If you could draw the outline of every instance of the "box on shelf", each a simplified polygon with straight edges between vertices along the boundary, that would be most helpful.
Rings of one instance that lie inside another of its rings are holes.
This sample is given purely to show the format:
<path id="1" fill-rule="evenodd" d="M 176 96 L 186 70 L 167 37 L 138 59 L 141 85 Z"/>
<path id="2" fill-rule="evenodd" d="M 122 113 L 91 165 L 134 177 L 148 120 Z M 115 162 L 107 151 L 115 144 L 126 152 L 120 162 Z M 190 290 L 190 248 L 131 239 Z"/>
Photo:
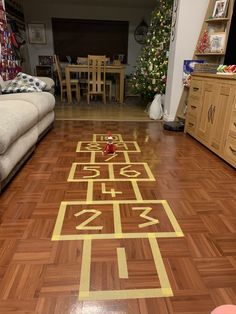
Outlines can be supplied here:
<path id="1" fill-rule="evenodd" d="M 211 73 L 215 74 L 217 73 L 217 69 L 219 65 L 220 64 L 208 63 L 200 63 L 202 64 L 197 64 L 195 65 L 193 73 L 200 73 L 198 72 L 205 73 L 203 72 L 207 73 Z"/>

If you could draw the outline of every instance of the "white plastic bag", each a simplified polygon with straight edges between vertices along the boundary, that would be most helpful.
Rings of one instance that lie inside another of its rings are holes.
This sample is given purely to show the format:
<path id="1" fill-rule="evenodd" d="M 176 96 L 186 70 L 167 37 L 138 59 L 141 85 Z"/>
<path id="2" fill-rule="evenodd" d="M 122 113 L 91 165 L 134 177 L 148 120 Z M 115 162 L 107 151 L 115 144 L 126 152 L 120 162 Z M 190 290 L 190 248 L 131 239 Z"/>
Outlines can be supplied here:
<path id="1" fill-rule="evenodd" d="M 153 101 L 152 102 L 149 109 L 149 115 L 150 119 L 155 119 L 153 120 L 161 119 L 163 115 L 162 101 L 162 96 L 160 94 L 156 94 Z"/>

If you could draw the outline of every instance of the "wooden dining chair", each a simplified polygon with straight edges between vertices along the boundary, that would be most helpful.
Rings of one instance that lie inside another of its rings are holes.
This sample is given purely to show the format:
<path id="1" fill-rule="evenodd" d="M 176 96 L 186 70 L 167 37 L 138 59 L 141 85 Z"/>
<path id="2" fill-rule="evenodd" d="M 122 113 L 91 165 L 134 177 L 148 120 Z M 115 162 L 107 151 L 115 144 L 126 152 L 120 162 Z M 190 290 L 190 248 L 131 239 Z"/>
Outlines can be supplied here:
<path id="1" fill-rule="evenodd" d="M 107 60 L 106 56 L 88 55 L 88 81 L 87 98 L 87 102 L 89 105 L 90 101 L 90 97 L 93 95 L 102 95 L 102 98 L 105 105 L 106 103 L 106 90 L 108 87 L 109 97 L 109 101 L 111 101 L 111 97 L 112 81 L 107 81 L 106 78 L 106 64 Z"/>
<path id="2" fill-rule="evenodd" d="M 88 77 L 88 73 L 86 72 L 80 72 L 82 73 L 78 73 L 79 77 L 78 76 L 79 80 L 81 95 L 84 96 L 82 95 L 87 95 L 87 89 Z M 79 65 L 83 65 L 87 66 L 88 64 L 88 58 L 86 57 L 79 57 L 78 55 L 77 60 L 77 64 Z"/>
<path id="3" fill-rule="evenodd" d="M 63 99 L 63 95 L 67 93 L 66 82 L 66 81 L 62 72 L 62 70 L 59 58 L 57 55 L 53 55 L 55 67 L 56 70 L 60 85 L 61 95 L 61 102 Z M 77 79 L 70 79 L 71 91 L 71 92 L 75 92 L 77 101 L 78 103 L 80 100 L 80 91 L 79 80 Z"/>

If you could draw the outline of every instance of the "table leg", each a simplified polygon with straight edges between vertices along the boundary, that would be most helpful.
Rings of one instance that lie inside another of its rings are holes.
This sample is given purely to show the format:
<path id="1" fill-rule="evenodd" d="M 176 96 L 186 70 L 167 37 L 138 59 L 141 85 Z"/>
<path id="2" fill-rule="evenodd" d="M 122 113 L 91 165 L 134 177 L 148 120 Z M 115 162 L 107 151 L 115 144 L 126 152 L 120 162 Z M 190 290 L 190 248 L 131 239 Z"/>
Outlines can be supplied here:
<path id="1" fill-rule="evenodd" d="M 66 85 L 67 95 L 67 99 L 68 103 L 72 103 L 71 87 L 70 80 L 70 73 L 69 69 L 65 68 L 65 73 Z"/>
<path id="2" fill-rule="evenodd" d="M 115 80 L 115 101 L 118 102 L 119 102 L 120 88 L 120 79 L 119 74 L 117 75 L 118 74 L 114 74 Z"/>
<path id="3" fill-rule="evenodd" d="M 120 74 L 120 82 L 119 95 L 119 99 L 121 104 L 123 104 L 124 100 L 124 71 L 121 71 Z"/>

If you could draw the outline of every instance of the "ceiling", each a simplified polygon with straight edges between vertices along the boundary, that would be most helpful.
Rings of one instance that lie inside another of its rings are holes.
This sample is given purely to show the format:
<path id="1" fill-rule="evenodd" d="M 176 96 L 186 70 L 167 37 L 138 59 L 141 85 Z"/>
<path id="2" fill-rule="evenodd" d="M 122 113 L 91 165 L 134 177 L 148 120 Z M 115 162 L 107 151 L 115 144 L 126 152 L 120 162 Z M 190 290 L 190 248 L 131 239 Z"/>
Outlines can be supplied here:
<path id="1" fill-rule="evenodd" d="M 158 0 L 66 0 L 66 4 L 71 5 L 102 6 L 117 7 L 138 8 L 154 8 L 158 2 Z M 40 0 L 41 3 L 44 2 L 48 4 L 52 3 L 53 4 L 65 4 L 65 0 Z M 31 2 L 39 3 L 38 2 L 38 0 L 31 0 Z M 24 0 L 14 0 L 16 1 L 23 2 L 24 4 Z"/>

